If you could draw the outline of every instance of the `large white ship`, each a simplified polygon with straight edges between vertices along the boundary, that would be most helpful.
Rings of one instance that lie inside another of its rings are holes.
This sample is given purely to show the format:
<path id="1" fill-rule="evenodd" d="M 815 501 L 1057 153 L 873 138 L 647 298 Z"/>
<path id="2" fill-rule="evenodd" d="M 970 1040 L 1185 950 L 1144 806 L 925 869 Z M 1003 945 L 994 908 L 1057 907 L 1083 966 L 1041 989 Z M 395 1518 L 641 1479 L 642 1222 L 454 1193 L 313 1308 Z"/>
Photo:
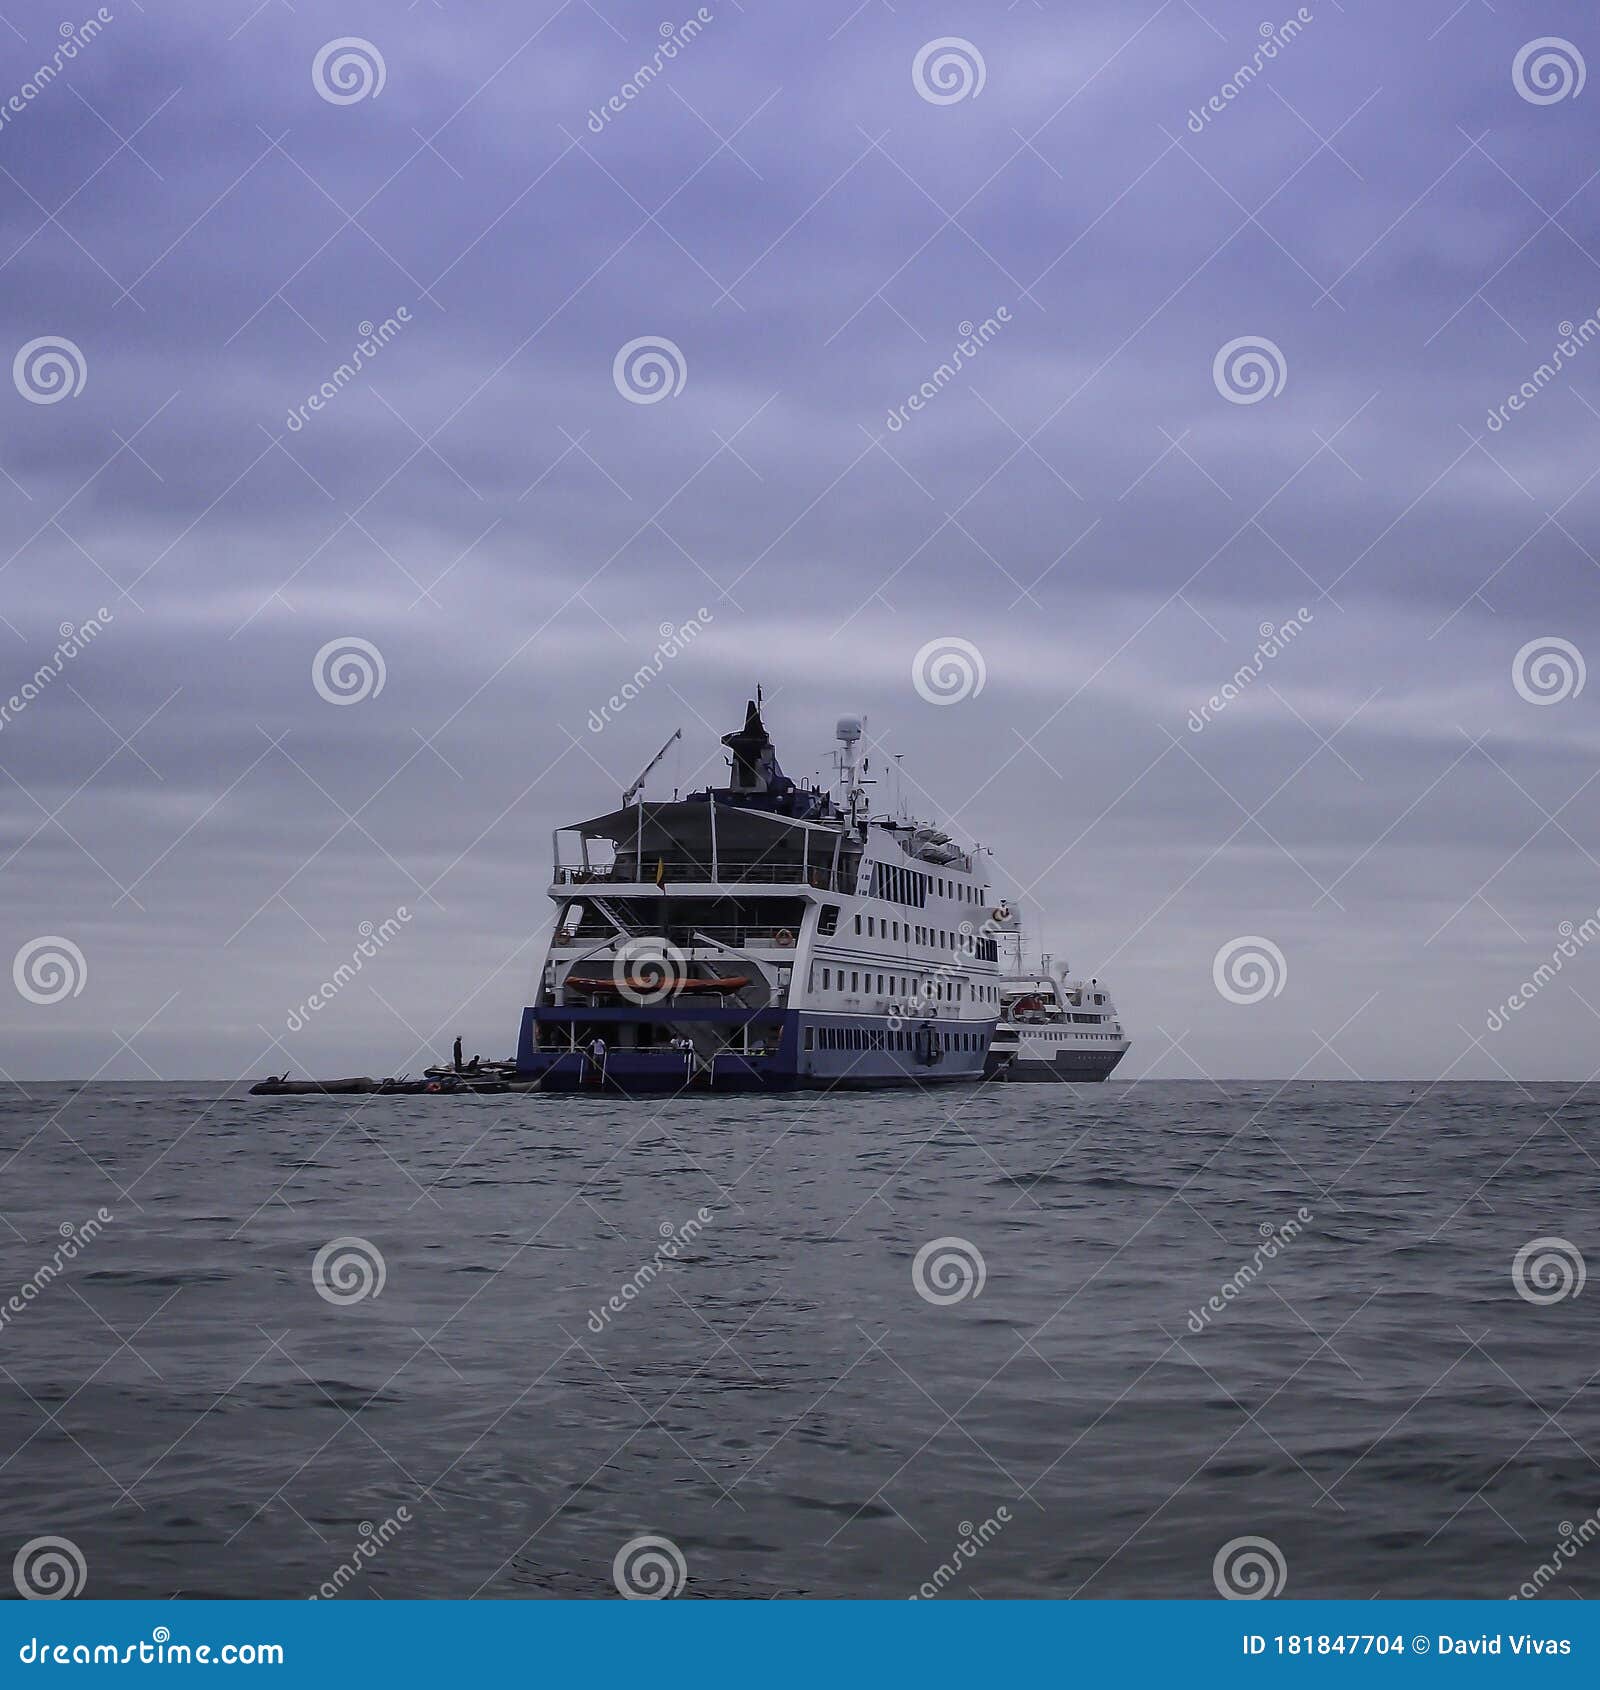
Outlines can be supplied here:
<path id="1" fill-rule="evenodd" d="M 1109 993 L 1098 980 L 1074 978 L 1046 952 L 1036 968 L 1027 966 L 1021 921 L 1003 904 L 993 924 L 1002 958 L 1001 1013 L 985 1068 L 985 1078 L 1014 1082 L 1039 1081 L 1105 1081 L 1131 1046 Z"/>
<path id="2" fill-rule="evenodd" d="M 630 1092 L 931 1084 L 981 1078 L 1001 1004 L 998 946 L 987 930 L 988 892 L 974 857 L 935 826 L 869 812 L 859 717 L 838 721 L 837 791 L 797 784 L 782 773 L 757 700 L 750 702 L 743 728 L 722 738 L 732 757 L 728 783 L 667 802 L 647 802 L 637 781 L 614 811 L 556 831 L 553 844 L 556 922 L 533 1004 L 524 1011 L 516 1063 L 518 1075 L 548 1090 L 599 1088 Z"/>

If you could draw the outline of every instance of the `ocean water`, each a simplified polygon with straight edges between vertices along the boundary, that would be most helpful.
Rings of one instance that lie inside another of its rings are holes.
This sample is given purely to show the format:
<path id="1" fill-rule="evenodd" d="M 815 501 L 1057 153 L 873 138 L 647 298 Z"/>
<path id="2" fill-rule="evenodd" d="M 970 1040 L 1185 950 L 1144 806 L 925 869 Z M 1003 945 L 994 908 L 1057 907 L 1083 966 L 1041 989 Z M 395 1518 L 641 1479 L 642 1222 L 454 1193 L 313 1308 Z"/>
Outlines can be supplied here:
<path id="1" fill-rule="evenodd" d="M 663 1575 L 687 1597 L 1215 1597 L 1218 1552 L 1245 1537 L 1223 1565 L 1302 1597 L 1509 1596 L 1530 1580 L 1550 1598 L 1600 1594 L 1599 1287 L 1576 1288 L 1600 1246 L 1600 1091 L 1558 1085 L 1112 1084 L 630 1103 L 541 1097 L 254 1099 L 202 1084 L 8 1087 L 0 1097 L 0 1464 L 7 1561 L 33 1537 L 66 1536 L 83 1555 L 87 1596 L 615 1597 L 617 1554 L 642 1535 L 671 1545 L 628 1552 L 624 1581 Z"/>

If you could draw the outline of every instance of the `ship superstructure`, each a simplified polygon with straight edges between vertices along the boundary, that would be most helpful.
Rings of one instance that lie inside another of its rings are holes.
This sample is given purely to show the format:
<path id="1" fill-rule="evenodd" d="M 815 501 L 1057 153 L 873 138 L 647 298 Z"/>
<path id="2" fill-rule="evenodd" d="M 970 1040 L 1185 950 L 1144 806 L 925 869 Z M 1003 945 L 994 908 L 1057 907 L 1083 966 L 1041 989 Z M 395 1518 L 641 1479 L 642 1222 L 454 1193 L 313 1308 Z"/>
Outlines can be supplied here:
<path id="1" fill-rule="evenodd" d="M 933 1084 L 981 1078 L 1001 1004 L 998 950 L 988 928 L 988 893 L 975 858 L 935 826 L 869 812 L 858 717 L 838 721 L 837 794 L 784 776 L 757 701 L 749 703 L 743 728 L 722 737 L 731 757 L 728 783 L 667 802 L 648 802 L 637 781 L 615 811 L 556 831 L 553 843 L 556 922 L 533 1004 L 523 1012 L 517 1072 L 548 1090 L 598 1088 L 630 1092 Z"/>

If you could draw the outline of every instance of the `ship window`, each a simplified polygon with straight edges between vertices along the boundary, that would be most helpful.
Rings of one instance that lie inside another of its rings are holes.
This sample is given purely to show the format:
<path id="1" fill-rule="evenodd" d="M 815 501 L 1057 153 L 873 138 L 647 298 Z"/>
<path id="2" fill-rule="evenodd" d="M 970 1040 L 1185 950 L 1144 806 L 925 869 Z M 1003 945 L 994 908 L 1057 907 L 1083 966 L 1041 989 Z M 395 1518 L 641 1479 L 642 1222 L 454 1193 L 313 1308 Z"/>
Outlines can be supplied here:
<path id="1" fill-rule="evenodd" d="M 824 990 L 829 989 L 831 982 L 831 973 L 830 969 L 825 967 L 822 971 L 822 985 Z"/>
<path id="2" fill-rule="evenodd" d="M 859 976 L 858 971 L 851 971 L 851 991 L 859 991 Z"/>
<path id="3" fill-rule="evenodd" d="M 859 935 L 862 930 L 862 918 L 858 913 L 854 918 L 854 932 Z"/>
<path id="4" fill-rule="evenodd" d="M 875 924 L 873 916 L 867 916 L 866 925 L 867 937 L 875 936 Z"/>
<path id="5" fill-rule="evenodd" d="M 840 910 L 839 905 L 827 904 L 822 906 L 818 922 L 818 935 L 831 936 L 836 932 Z"/>
<path id="6" fill-rule="evenodd" d="M 805 1032 L 804 1048 L 809 1051 L 814 1049 L 814 1038 L 813 1029 L 808 1027 Z"/>

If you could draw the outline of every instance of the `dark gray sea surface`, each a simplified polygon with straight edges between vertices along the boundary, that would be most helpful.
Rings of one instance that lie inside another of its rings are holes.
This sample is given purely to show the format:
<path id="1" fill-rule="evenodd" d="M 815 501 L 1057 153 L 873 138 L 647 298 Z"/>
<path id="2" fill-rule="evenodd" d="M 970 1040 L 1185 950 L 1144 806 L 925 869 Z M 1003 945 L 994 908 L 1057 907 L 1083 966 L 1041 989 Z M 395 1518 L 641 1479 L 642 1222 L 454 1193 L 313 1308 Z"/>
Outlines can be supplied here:
<path id="1" fill-rule="evenodd" d="M 1221 1579 L 1264 1577 L 1292 1597 L 1600 1595 L 1599 1287 L 1578 1288 L 1600 1247 L 1600 1089 L 1559 1085 L 1112 1083 L 1103 1087 L 971 1087 L 930 1092 L 628 1102 L 529 1096 L 254 1099 L 202 1084 L 11 1087 L 0 1095 L 0 1480 L 7 1560 L 37 1536 L 64 1536 L 82 1553 L 88 1596 L 606 1597 L 653 1574 L 697 1597 L 1215 1597 Z"/>

